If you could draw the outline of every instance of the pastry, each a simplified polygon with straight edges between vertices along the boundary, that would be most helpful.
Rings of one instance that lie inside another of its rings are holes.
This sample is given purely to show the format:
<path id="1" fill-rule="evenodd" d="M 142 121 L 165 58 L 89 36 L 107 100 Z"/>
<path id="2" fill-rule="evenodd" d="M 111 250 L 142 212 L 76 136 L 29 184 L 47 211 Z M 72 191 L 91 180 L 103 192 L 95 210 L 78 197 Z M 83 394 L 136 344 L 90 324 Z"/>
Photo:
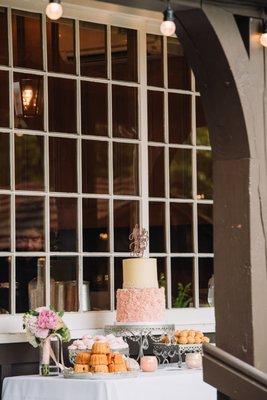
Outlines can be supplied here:
<path id="1" fill-rule="evenodd" d="M 182 336 L 178 338 L 178 343 L 181 344 L 187 344 L 188 342 L 188 341 L 187 337 L 183 336 Z"/>
<path id="2" fill-rule="evenodd" d="M 119 364 L 115 364 L 113 361 L 111 364 L 109 364 L 108 368 L 110 373 L 125 372 L 127 372 L 127 368 L 125 362 Z"/>
<path id="3" fill-rule="evenodd" d="M 202 342 L 202 337 L 201 337 L 198 335 L 196 335 L 194 339 L 195 339 L 195 344 L 201 344 Z"/>
<path id="4" fill-rule="evenodd" d="M 207 337 L 205 335 L 202 339 L 202 343 L 209 343 L 210 341 L 211 340 Z"/>
<path id="5" fill-rule="evenodd" d="M 91 372 L 96 373 L 108 373 L 109 371 L 108 366 L 106 365 L 94 365 L 96 366 L 91 366 Z"/>
<path id="6" fill-rule="evenodd" d="M 187 330 L 183 330 L 182 332 L 181 330 L 179 337 L 187 337 L 188 336 L 188 332 L 190 331 Z"/>
<path id="7" fill-rule="evenodd" d="M 199 336 L 201 338 L 205 337 L 204 336 L 203 332 L 199 331 L 197 331 L 196 334 L 196 336 Z"/>
<path id="8" fill-rule="evenodd" d="M 178 336 L 177 337 L 180 335 L 181 331 L 180 330 L 176 330 L 174 334 L 174 336 Z"/>
<path id="9" fill-rule="evenodd" d="M 114 364 L 120 364 L 125 363 L 123 355 L 119 353 L 113 353 L 113 360 Z"/>
<path id="10" fill-rule="evenodd" d="M 193 337 L 195 337 L 196 333 L 194 330 L 190 330 L 188 333 L 188 336 Z"/>
<path id="11" fill-rule="evenodd" d="M 103 354 L 92 354 L 90 360 L 90 366 L 103 365 L 108 365 L 108 362 L 107 355 Z"/>
<path id="12" fill-rule="evenodd" d="M 95 354 L 106 354 L 110 353 L 110 349 L 108 344 L 105 342 L 98 341 L 94 343 L 92 347 L 92 353 Z"/>
<path id="13" fill-rule="evenodd" d="M 75 361 L 76 364 L 79 364 L 88 365 L 90 361 L 90 353 L 85 352 L 81 352 L 77 354 Z"/>
<path id="14" fill-rule="evenodd" d="M 194 344 L 195 342 L 195 338 L 191 336 L 188 336 L 187 339 L 187 343 L 190 344 Z"/>
<path id="15" fill-rule="evenodd" d="M 163 335 L 161 338 L 161 342 L 167 344 L 171 341 L 170 340 L 167 334 Z"/>
<path id="16" fill-rule="evenodd" d="M 74 367 L 74 371 L 77 373 L 84 373 L 89 372 L 89 366 L 87 365 L 79 364 L 75 364 Z"/>

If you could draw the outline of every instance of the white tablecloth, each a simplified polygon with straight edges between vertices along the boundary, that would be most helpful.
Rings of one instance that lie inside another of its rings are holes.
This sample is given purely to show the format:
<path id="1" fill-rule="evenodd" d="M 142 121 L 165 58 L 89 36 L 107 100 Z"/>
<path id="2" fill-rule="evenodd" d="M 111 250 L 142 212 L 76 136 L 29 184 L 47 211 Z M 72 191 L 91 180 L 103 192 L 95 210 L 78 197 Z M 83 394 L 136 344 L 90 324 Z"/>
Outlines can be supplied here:
<path id="1" fill-rule="evenodd" d="M 202 381 L 202 371 L 198 370 L 192 370 L 184 369 L 174 371 L 160 370 L 154 373 L 141 373 L 136 377 L 120 379 L 117 378 L 105 380 L 81 380 L 65 379 L 61 377 L 51 377 L 25 376 L 6 378 L 3 384 L 2 400 L 166 400 L 216 400 L 216 390 Z"/>

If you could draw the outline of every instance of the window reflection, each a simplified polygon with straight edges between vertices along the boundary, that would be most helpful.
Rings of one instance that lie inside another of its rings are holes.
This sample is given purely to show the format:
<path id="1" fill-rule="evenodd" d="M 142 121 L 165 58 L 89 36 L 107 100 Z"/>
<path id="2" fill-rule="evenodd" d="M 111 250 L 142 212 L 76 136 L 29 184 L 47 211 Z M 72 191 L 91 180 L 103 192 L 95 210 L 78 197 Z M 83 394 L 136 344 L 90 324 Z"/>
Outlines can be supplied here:
<path id="1" fill-rule="evenodd" d="M 11 245 L 10 236 L 10 230 L 11 226 L 10 215 L 10 196 L 6 195 L 0 195 L 0 251 L 10 251 L 10 243 Z"/>
<path id="2" fill-rule="evenodd" d="M 118 200 L 114 200 L 114 250 L 118 252 L 129 252 L 129 236 L 132 231 L 134 226 L 139 223 L 139 202 L 137 201 Z"/>
<path id="3" fill-rule="evenodd" d="M 83 201 L 83 251 L 88 252 L 104 252 L 109 251 L 109 242 L 110 238 L 109 223 L 109 201 L 104 199 L 90 199 L 84 198 Z"/>
<path id="4" fill-rule="evenodd" d="M 47 45 L 48 67 L 49 71 L 65 73 L 75 74 L 76 72 L 75 43 L 75 24 L 74 20 L 62 18 L 58 21 L 52 21 L 47 18 Z"/>
<path id="5" fill-rule="evenodd" d="M 117 85 L 113 85 L 112 90 L 113 127 L 113 137 L 129 138 L 138 139 L 138 89 L 134 87 L 125 87 Z"/>
<path id="6" fill-rule="evenodd" d="M 44 190 L 44 140 L 42 136 L 26 135 L 21 136 L 15 135 L 15 186 L 17 190 Z"/>
<path id="7" fill-rule="evenodd" d="M 149 202 L 149 237 L 150 253 L 160 253 L 166 251 L 166 241 L 165 218 L 165 203 L 157 202 Z"/>
<path id="8" fill-rule="evenodd" d="M 107 29 L 105 25 L 98 24 L 89 22 L 80 21 L 80 55 L 81 75 L 85 76 L 98 77 L 107 78 L 107 42 L 106 44 Z"/>
<path id="9" fill-rule="evenodd" d="M 99 141 L 83 140 L 82 143 L 82 160 L 83 182 L 83 193 L 95 193 L 102 194 L 109 193 L 109 188 L 108 151 L 108 142 Z"/>
<path id="10" fill-rule="evenodd" d="M 178 39 L 171 37 L 167 38 L 168 74 L 168 87 L 174 89 L 191 90 L 191 72 L 186 60 L 184 54 L 182 47 Z"/>
<path id="11" fill-rule="evenodd" d="M 169 158 L 170 180 L 170 196 L 176 198 L 192 198 L 192 167 L 191 150 L 185 149 L 181 149 L 171 148 L 169 151 Z"/>
<path id="12" fill-rule="evenodd" d="M 149 197 L 165 197 L 165 156 L 164 147 L 154 147 L 152 146 L 148 148 L 149 154 L 148 152 L 149 164 Z"/>
<path id="13" fill-rule="evenodd" d="M 180 252 L 181 253 L 189 252 L 193 252 L 193 215 L 192 204 L 176 203 L 170 203 L 170 212 L 171 234 L 171 252 L 176 253 Z"/>
<path id="14" fill-rule="evenodd" d="M 121 143 L 113 143 L 113 188 L 115 194 L 128 195 L 139 195 L 139 156 L 138 154 L 139 150 L 138 145 L 133 144 Z"/>
<path id="15" fill-rule="evenodd" d="M 138 78 L 137 69 L 137 31 L 132 29 L 127 29 L 119 27 L 111 27 L 111 40 L 112 62 L 112 80 L 132 81 L 137 82 Z"/>
<path id="16" fill-rule="evenodd" d="M 3 65 L 9 65 L 8 48 L 8 33 L 7 14 L 7 8 L 1 7 L 0 8 L 0 64 Z"/>
<path id="17" fill-rule="evenodd" d="M 11 257 L 0 257 L 0 315 L 3 314 L 9 314 L 11 311 L 11 289 L 10 285 L 11 279 Z"/>
<path id="18" fill-rule="evenodd" d="M 205 151 L 199 150 L 197 152 L 197 198 L 201 200 L 202 199 L 212 199 L 213 187 L 213 183 L 212 160 L 212 154 L 210 150 Z"/>
<path id="19" fill-rule="evenodd" d="M 73 198 L 67 198 L 52 197 L 50 200 L 50 251 L 70 251 L 72 252 L 77 251 L 77 239 L 78 241 L 77 232 L 77 199 Z"/>
<path id="20" fill-rule="evenodd" d="M 212 253 L 213 251 L 213 206 L 210 204 L 198 204 L 198 252 L 201 253 Z"/>
<path id="21" fill-rule="evenodd" d="M 81 104 L 82 126 L 82 133 L 87 135 L 108 136 L 108 97 L 107 86 L 106 84 L 91 82 L 86 82 L 82 81 L 81 84 Z"/>
<path id="22" fill-rule="evenodd" d="M 84 257 L 83 264 L 84 289 L 83 296 L 83 310 L 89 309 L 93 311 L 104 310 L 110 310 L 110 280 L 109 261 L 109 257 Z M 85 286 L 86 282 L 88 284 Z"/>
<path id="23" fill-rule="evenodd" d="M 202 103 L 201 97 L 197 96 L 196 99 L 196 135 L 197 145 L 205 145 L 210 146 L 209 133 L 207 126 L 206 120 L 203 108 Z"/>
<path id="24" fill-rule="evenodd" d="M 10 187 L 10 163 L 9 134 L 5 133 L 0 133 L 0 155 L 1 153 L 0 162 L 0 189 L 9 189 Z"/>
<path id="25" fill-rule="evenodd" d="M 186 144 L 191 144 L 192 140 L 191 115 L 191 104 L 192 98 L 188 95 L 184 95 L 173 93 L 169 93 L 168 97 L 169 107 L 169 143 Z"/>
<path id="26" fill-rule="evenodd" d="M 114 299 L 115 309 L 117 304 L 116 294 L 117 290 L 122 288 L 123 286 L 123 268 L 122 261 L 123 263 L 123 258 L 119 257 L 115 257 L 114 260 Z"/>
<path id="27" fill-rule="evenodd" d="M 65 310 L 66 312 L 77 311 L 79 307 L 78 294 L 78 284 L 77 280 L 78 266 L 78 257 L 65 257 L 50 257 L 50 275 L 51 294 L 50 292 L 51 300 L 51 305 L 57 310 Z"/>
<path id="28" fill-rule="evenodd" d="M 12 10 L 12 22 L 13 56 L 13 62 L 15 67 L 22 67 L 43 70 L 42 38 L 42 18 L 41 14 L 26 12 L 18 10 Z"/>
<path id="29" fill-rule="evenodd" d="M 147 97 L 148 103 L 148 140 L 156 142 L 164 142 L 164 96 L 163 92 L 151 91 L 146 92 L 148 93 Z"/>
<path id="30" fill-rule="evenodd" d="M 18 73 L 14 73 L 13 91 L 14 95 L 14 110 L 15 128 L 25 129 L 42 130 L 44 129 L 43 121 L 44 111 L 43 86 L 43 77 L 37 75 Z"/>
<path id="31" fill-rule="evenodd" d="M 1 69 L 0 74 L 0 85 L 1 89 L 0 104 L 0 126 L 3 127 L 8 127 L 10 126 L 9 119 L 9 72 L 7 71 L 2 71 Z"/>
<path id="32" fill-rule="evenodd" d="M 194 302 L 193 298 L 194 294 L 193 275 L 193 258 L 177 257 L 171 259 L 171 272 L 172 294 L 172 308 L 185 308 L 194 306 Z"/>
<path id="33" fill-rule="evenodd" d="M 147 84 L 150 86 L 163 86 L 164 82 L 163 71 L 163 37 L 158 35 L 147 34 Z"/>
<path id="34" fill-rule="evenodd" d="M 26 252 L 39 252 L 44 250 L 44 198 L 37 196 L 16 196 L 16 250 Z"/>
<path id="35" fill-rule="evenodd" d="M 202 257 L 198 259 L 199 263 L 199 303 L 200 307 L 206 307 L 210 306 L 209 301 L 208 303 L 209 298 L 209 293 L 208 291 L 209 285 L 214 284 L 214 280 L 213 282 L 211 281 L 215 279 L 214 278 L 213 258 L 202 258 Z M 210 292 L 211 297 L 215 295 L 211 293 Z"/>

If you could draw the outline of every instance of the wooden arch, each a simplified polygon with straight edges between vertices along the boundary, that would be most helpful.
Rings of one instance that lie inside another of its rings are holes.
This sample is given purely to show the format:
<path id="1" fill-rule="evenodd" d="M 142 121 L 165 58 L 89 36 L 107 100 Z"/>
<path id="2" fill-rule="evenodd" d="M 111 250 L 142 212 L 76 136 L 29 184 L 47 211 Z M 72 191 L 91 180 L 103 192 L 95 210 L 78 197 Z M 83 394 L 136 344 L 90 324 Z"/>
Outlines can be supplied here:
<path id="1" fill-rule="evenodd" d="M 245 22 L 249 31 L 247 42 L 241 35 L 234 13 L 214 5 L 206 4 L 199 8 L 176 10 L 176 32 L 184 48 L 186 56 L 197 79 L 210 132 L 213 155 L 214 186 L 215 278 L 216 328 L 216 343 L 218 347 L 263 371 L 267 371 L 267 359 L 266 355 L 267 341 L 267 288 L 266 247 L 267 212 L 267 180 L 266 107 L 265 57 L 263 48 L 259 43 L 259 20 L 246 18 Z"/>

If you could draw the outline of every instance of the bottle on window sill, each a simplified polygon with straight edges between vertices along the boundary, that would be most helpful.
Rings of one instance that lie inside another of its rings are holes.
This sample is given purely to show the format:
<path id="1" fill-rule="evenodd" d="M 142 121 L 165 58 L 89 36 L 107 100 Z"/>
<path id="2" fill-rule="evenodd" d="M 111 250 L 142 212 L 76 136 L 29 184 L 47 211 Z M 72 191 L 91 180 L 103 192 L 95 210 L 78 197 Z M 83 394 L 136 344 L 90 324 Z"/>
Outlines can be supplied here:
<path id="1" fill-rule="evenodd" d="M 46 259 L 44 258 L 39 258 L 37 262 L 37 277 L 33 279 L 29 282 L 28 287 L 29 305 L 30 309 L 35 309 L 37 308 L 45 305 L 45 269 Z"/>

